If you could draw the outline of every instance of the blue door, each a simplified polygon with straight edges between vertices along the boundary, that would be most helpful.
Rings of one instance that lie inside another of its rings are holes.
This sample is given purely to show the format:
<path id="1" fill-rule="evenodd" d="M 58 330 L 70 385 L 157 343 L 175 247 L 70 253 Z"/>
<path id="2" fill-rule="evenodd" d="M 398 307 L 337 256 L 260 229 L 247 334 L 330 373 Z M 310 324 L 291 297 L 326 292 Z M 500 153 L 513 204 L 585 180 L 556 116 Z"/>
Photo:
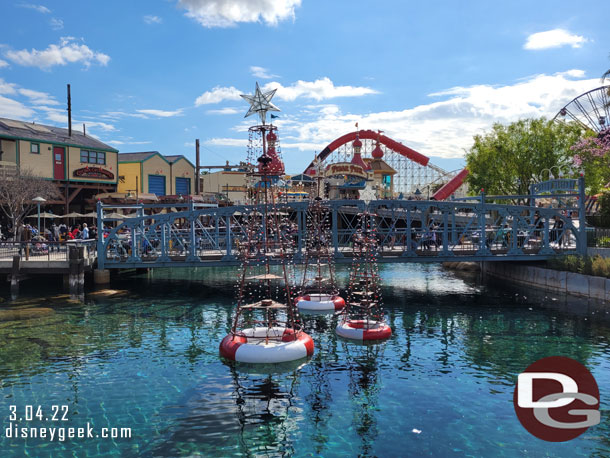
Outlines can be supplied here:
<path id="1" fill-rule="evenodd" d="M 166 194 L 165 189 L 166 189 L 165 184 L 165 176 L 149 175 L 148 178 L 148 192 L 156 194 L 158 196 L 163 196 Z"/>
<path id="2" fill-rule="evenodd" d="M 190 193 L 190 178 L 176 177 L 176 183 L 175 187 L 177 196 L 178 195 L 189 195 Z"/>

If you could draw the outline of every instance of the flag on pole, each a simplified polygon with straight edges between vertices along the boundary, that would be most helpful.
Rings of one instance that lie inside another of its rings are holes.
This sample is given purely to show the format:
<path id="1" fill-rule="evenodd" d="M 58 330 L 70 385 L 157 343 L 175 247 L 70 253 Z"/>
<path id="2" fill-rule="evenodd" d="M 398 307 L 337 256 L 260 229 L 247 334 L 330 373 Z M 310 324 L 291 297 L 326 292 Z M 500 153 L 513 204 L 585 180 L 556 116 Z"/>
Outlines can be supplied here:
<path id="1" fill-rule="evenodd" d="M 270 114 L 271 119 L 279 118 L 279 116 L 272 114 Z"/>

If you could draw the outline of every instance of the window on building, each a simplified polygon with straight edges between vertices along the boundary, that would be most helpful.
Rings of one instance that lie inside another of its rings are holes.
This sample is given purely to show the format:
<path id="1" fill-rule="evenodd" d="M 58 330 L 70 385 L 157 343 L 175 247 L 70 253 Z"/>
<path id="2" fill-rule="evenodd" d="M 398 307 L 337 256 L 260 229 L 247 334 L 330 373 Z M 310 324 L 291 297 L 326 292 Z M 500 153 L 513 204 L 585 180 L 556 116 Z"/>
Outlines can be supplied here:
<path id="1" fill-rule="evenodd" d="M 40 154 L 40 144 L 38 143 L 30 143 L 30 152 L 34 154 Z"/>
<path id="2" fill-rule="evenodd" d="M 104 165 L 106 164 L 106 159 L 105 152 L 99 152 L 93 151 L 81 150 L 81 154 L 80 158 L 81 162 L 86 163 Z"/>
<path id="3" fill-rule="evenodd" d="M 383 176 L 383 183 L 384 187 L 389 188 L 391 185 L 392 178 L 391 175 L 387 175 L 385 173 Z"/>

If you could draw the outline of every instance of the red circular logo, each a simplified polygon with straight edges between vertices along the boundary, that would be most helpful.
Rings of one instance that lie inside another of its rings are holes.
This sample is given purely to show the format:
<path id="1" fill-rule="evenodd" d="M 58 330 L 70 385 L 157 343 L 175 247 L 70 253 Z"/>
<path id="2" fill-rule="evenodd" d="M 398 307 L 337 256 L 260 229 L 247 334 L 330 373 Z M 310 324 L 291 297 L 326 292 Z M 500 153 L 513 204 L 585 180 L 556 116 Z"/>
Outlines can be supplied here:
<path id="1" fill-rule="evenodd" d="M 600 422 L 599 403 L 599 389 L 593 376 L 586 367 L 574 360 L 566 357 L 555 356 L 541 359 L 530 365 L 523 373 L 519 374 L 513 400 L 517 416 L 522 425 L 532 434 L 540 439 L 552 442 L 564 442 L 578 437 L 590 427 Z"/>

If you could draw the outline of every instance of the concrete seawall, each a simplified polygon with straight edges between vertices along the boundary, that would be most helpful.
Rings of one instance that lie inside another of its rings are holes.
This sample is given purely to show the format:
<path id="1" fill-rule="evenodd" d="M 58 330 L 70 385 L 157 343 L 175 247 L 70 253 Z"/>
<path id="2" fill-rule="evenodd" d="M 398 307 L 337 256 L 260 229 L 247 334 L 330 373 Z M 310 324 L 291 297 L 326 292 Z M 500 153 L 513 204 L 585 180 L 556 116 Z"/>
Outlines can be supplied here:
<path id="1" fill-rule="evenodd" d="M 505 262 L 483 262 L 483 274 L 496 278 L 503 279 L 516 283 L 543 289 L 549 291 L 568 294 L 576 296 L 605 301 L 610 301 L 610 279 L 563 271 L 559 271 L 550 269 L 517 263 Z"/>

